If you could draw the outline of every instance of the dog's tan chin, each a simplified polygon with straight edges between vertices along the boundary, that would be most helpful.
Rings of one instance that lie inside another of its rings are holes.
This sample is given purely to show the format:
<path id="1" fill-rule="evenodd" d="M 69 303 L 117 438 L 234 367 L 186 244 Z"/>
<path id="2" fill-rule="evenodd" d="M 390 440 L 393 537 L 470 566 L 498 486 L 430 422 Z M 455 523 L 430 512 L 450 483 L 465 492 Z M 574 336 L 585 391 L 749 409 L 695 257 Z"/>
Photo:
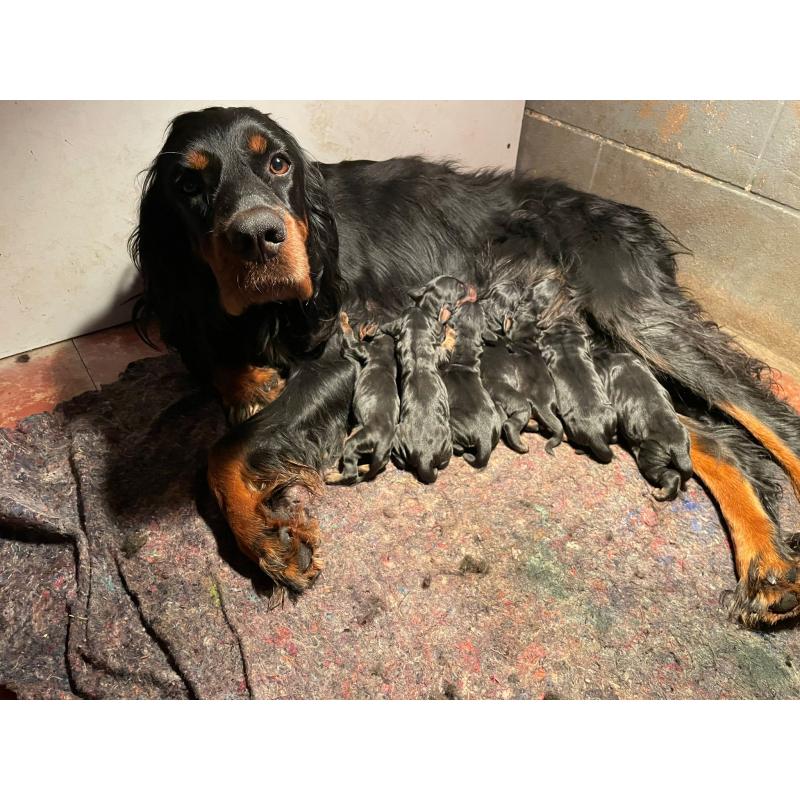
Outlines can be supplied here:
<path id="1" fill-rule="evenodd" d="M 220 302 L 226 313 L 232 316 L 239 316 L 252 306 L 276 302 L 283 302 L 293 300 L 305 301 L 311 298 L 313 294 L 313 286 L 310 276 L 300 280 L 288 280 L 284 282 L 272 282 L 257 290 L 250 290 L 242 289 L 237 285 L 220 287 Z"/>

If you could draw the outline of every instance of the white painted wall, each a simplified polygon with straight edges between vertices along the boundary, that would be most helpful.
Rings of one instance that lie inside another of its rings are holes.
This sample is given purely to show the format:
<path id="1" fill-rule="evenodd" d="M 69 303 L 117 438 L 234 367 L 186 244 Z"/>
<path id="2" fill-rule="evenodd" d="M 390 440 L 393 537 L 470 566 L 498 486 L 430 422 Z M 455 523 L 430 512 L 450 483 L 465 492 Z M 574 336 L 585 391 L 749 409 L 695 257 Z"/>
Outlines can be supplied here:
<path id="1" fill-rule="evenodd" d="M 268 112 L 295 134 L 302 146 L 323 162 L 354 158 L 378 159 L 411 154 L 455 158 L 467 166 L 514 167 L 524 105 L 522 101 L 418 102 L 272 102 L 266 101 L 114 102 L 0 102 L 0 356 L 9 355 L 122 322 L 130 317 L 130 306 L 122 303 L 138 291 L 136 273 L 127 256 L 126 241 L 134 225 L 142 172 L 160 148 L 167 123 L 177 113 L 210 105 L 251 105 Z"/>

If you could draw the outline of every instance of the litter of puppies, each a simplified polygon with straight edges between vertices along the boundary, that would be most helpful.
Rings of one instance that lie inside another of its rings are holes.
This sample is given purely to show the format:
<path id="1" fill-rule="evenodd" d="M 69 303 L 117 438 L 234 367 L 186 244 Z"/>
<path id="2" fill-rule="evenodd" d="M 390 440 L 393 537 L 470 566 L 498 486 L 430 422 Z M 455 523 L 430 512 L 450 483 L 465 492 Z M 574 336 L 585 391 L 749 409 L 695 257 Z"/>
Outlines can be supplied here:
<path id="1" fill-rule="evenodd" d="M 350 484 L 376 477 L 390 461 L 414 473 L 423 483 L 432 483 L 455 455 L 478 469 L 485 467 L 500 438 L 515 452 L 529 452 L 520 433 L 532 430 L 548 438 L 543 450 L 549 455 L 564 440 L 605 464 L 614 457 L 609 445 L 617 442 L 630 448 L 656 499 L 673 500 L 692 473 L 689 438 L 666 391 L 643 360 L 615 349 L 612 342 L 598 337 L 560 294 L 562 286 L 546 272 L 532 285 L 523 286 L 508 278 L 480 290 L 451 276 L 439 277 L 409 293 L 410 302 L 397 318 L 386 323 L 363 319 L 355 329 L 346 314 L 340 314 L 342 356 L 357 365 L 349 429 L 339 466 L 325 474 L 329 484 Z"/>

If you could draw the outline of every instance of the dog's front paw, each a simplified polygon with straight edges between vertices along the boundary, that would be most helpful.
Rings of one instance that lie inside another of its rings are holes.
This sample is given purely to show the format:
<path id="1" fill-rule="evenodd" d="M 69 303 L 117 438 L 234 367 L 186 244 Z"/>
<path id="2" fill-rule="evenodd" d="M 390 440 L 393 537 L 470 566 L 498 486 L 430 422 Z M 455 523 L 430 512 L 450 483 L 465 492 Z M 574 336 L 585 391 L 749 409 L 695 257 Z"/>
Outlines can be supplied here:
<path id="1" fill-rule="evenodd" d="M 283 519 L 268 517 L 262 535 L 252 542 L 253 556 L 263 571 L 276 582 L 296 592 L 301 592 L 310 587 L 321 571 L 323 566 L 316 554 L 319 542 L 319 528 L 316 520 L 307 518 Z"/>
<path id="2" fill-rule="evenodd" d="M 774 559 L 769 563 L 756 559 L 751 564 L 747 575 L 741 578 L 734 593 L 731 608 L 732 615 L 748 627 L 756 627 L 763 624 L 770 625 L 783 621 L 800 617 L 800 557 L 793 556 L 786 559 Z"/>
<path id="3" fill-rule="evenodd" d="M 264 505 L 264 524 L 262 532 L 250 542 L 253 558 L 264 572 L 277 582 L 296 592 L 302 592 L 310 586 L 322 570 L 322 564 L 317 555 L 320 539 L 318 522 L 307 514 L 306 506 L 314 494 L 307 488 L 299 483 L 287 487 L 270 498 Z"/>

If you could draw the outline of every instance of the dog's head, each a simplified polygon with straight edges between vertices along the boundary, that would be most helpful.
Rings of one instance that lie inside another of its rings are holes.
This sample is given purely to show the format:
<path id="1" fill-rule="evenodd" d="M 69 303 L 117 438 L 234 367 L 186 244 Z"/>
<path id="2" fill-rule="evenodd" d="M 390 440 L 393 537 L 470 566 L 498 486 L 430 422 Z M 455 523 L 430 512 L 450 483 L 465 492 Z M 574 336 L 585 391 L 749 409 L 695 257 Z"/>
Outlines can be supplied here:
<path id="1" fill-rule="evenodd" d="M 325 317 L 335 325 L 338 302 L 337 281 L 338 238 L 323 179 L 317 165 L 308 159 L 292 136 L 268 116 L 252 108 L 212 108 L 180 115 L 172 121 L 163 147 L 147 174 L 140 209 L 139 225 L 131 240 L 131 253 L 144 275 L 145 301 L 163 324 L 200 290 L 216 292 L 219 307 L 229 316 L 239 316 L 252 307 L 275 303 L 303 305 L 305 318 Z"/>

